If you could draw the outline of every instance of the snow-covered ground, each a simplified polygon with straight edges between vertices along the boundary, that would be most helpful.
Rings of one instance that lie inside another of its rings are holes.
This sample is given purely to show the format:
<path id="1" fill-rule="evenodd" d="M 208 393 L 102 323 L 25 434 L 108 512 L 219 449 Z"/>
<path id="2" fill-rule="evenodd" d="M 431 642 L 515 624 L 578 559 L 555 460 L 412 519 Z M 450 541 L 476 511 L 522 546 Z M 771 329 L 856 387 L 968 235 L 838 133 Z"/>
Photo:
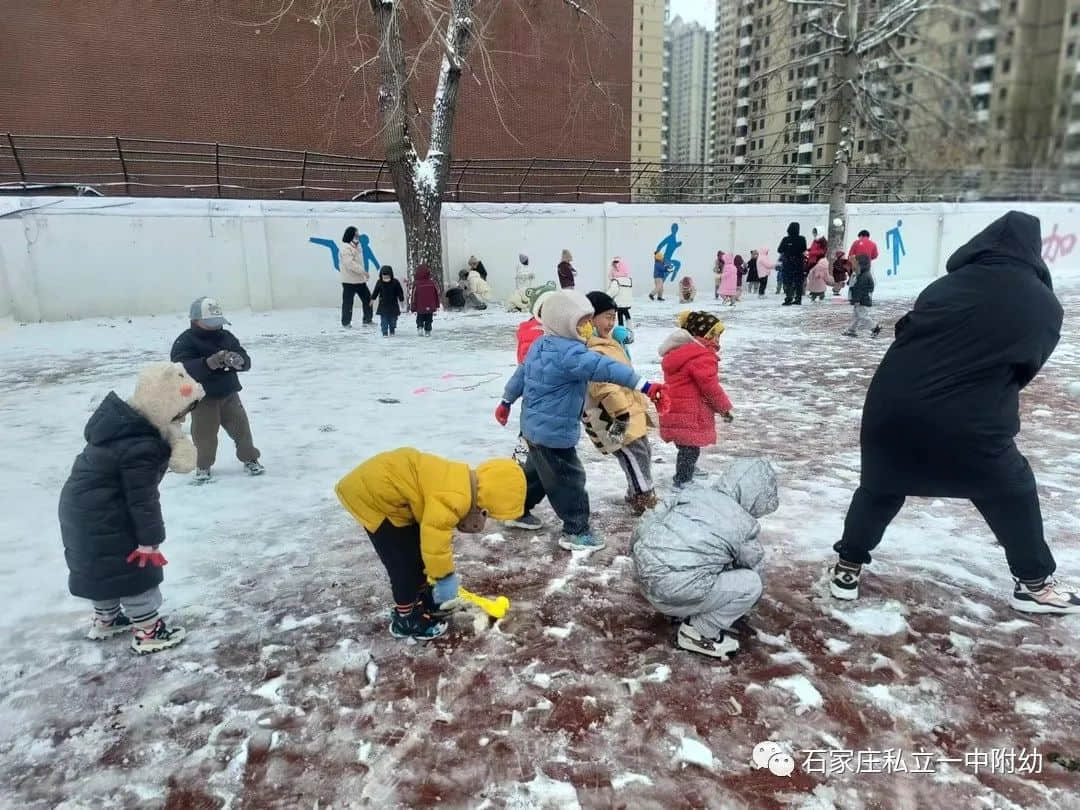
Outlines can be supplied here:
<path id="1" fill-rule="evenodd" d="M 268 471 L 262 479 L 246 478 L 223 437 L 216 484 L 198 489 L 171 475 L 161 488 L 168 531 L 164 613 L 190 633 L 181 648 L 141 659 L 127 654 L 125 639 L 96 644 L 83 640 L 87 606 L 70 596 L 54 510 L 91 409 L 112 387 L 126 397 L 141 363 L 161 359 L 186 323 L 181 316 L 7 327 L 0 331 L 0 414 L 5 462 L 0 482 L 0 806 L 26 808 L 523 807 L 915 808 L 949 799 L 956 807 L 1065 807 L 1076 801 L 1077 775 L 1050 757 L 1080 757 L 1080 619 L 1021 618 L 1006 607 L 1010 582 L 1002 553 L 974 510 L 964 502 L 912 500 L 890 530 L 854 606 L 829 600 L 826 570 L 858 472 L 857 431 L 865 387 L 889 341 L 840 337 L 850 309 L 839 300 L 782 310 L 773 294 L 725 311 L 723 378 L 738 416 L 703 462 L 707 468 L 732 455 L 765 455 L 781 474 L 781 509 L 762 522 L 770 569 L 765 597 L 744 629 L 741 656 L 724 665 L 673 650 L 669 628 L 637 595 L 627 551 L 632 521 L 621 502 L 624 480 L 616 464 L 582 444 L 596 524 L 610 538 L 607 550 L 580 560 L 556 548 L 553 528 L 537 536 L 493 526 L 487 536 L 458 538 L 459 571 L 472 590 L 509 595 L 513 610 L 497 627 L 477 634 L 471 624 L 428 646 L 393 641 L 385 630 L 389 585 L 363 532 L 339 506 L 331 489 L 340 476 L 376 451 L 407 445 L 473 462 L 512 451 L 517 431 L 496 425 L 491 415 L 514 362 L 514 314 L 438 315 L 434 339 L 417 338 L 406 316 L 396 339 L 383 340 L 371 329 L 340 330 L 334 310 L 228 314 L 254 360 L 243 394 Z M 1063 344 L 1024 397 L 1021 441 L 1042 486 L 1048 536 L 1063 573 L 1080 573 L 1080 407 L 1064 390 L 1080 376 L 1080 274 L 1056 274 L 1067 314 Z M 659 374 L 656 350 L 680 306 L 638 300 L 634 361 L 647 376 Z M 1044 756 L 1040 774 L 1003 773 L 981 759 L 991 749 L 1035 749 Z M 772 739 L 796 759 L 789 779 L 750 766 L 753 746 Z M 918 291 L 916 286 L 880 298 L 875 313 L 890 327 Z M 902 749 L 907 773 L 881 773 L 884 749 Z M 668 487 L 674 452 L 657 442 L 657 477 Z"/>

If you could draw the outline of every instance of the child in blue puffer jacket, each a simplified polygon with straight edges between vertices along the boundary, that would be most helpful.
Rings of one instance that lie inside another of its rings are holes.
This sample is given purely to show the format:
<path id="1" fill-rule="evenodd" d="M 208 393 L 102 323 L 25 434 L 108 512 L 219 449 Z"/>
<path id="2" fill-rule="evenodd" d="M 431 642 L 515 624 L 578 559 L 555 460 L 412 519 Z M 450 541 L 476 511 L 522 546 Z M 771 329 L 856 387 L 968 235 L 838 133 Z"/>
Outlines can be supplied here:
<path id="1" fill-rule="evenodd" d="M 527 488 L 524 516 L 508 524 L 529 529 L 540 529 L 541 522 L 531 515 L 531 510 L 546 497 L 563 523 L 563 535 L 558 544 L 566 550 L 599 550 L 606 543 L 590 531 L 590 508 L 584 468 L 576 452 L 588 384 L 592 382 L 608 382 L 643 392 L 655 402 L 661 397 L 662 385 L 644 381 L 630 367 L 586 349 L 594 308 L 585 295 L 569 289 L 552 294 L 545 301 L 541 317 L 546 334 L 535 342 L 507 385 L 501 402 L 496 411 L 496 421 L 506 426 L 512 404 L 523 399 L 521 429 L 529 448 L 525 469 Z"/>

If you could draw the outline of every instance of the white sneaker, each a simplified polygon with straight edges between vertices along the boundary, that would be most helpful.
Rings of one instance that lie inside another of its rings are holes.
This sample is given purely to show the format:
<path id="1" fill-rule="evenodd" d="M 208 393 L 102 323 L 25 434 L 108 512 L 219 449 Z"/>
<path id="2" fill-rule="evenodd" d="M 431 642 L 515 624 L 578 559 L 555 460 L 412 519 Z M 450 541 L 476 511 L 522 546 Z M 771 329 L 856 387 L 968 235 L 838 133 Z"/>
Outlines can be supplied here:
<path id="1" fill-rule="evenodd" d="M 261 475 L 265 472 L 265 468 L 258 460 L 244 463 L 244 467 L 248 474 L 252 476 L 257 476 Z"/>
<path id="2" fill-rule="evenodd" d="M 177 646 L 186 638 L 186 629 L 179 627 L 167 628 L 165 621 L 159 618 L 151 628 L 146 630 L 135 627 L 130 647 L 133 653 L 143 655 L 157 652 Z"/>
<path id="3" fill-rule="evenodd" d="M 723 633 L 717 640 L 705 637 L 691 625 L 689 621 L 683 621 L 679 626 L 676 638 L 676 647 L 688 651 L 715 658 L 731 658 L 737 653 L 740 647 L 739 642 L 732 636 Z"/>
<path id="4" fill-rule="evenodd" d="M 839 561 L 833 568 L 833 577 L 830 583 L 830 592 L 833 598 L 848 601 L 858 600 L 859 592 L 858 588 L 861 566 L 855 566 Z"/>
<path id="5" fill-rule="evenodd" d="M 1015 584 L 1010 605 L 1017 611 L 1035 614 L 1080 614 L 1080 592 L 1063 582 L 1052 578 L 1047 578 L 1041 587 L 1036 588 L 1027 586 L 1018 580 L 1014 580 Z"/>
<path id="6" fill-rule="evenodd" d="M 209 483 L 213 480 L 210 468 L 197 468 L 194 474 L 192 482 L 195 485 L 201 485 Z"/>
<path id="7" fill-rule="evenodd" d="M 129 631 L 131 627 L 130 619 L 124 613 L 120 613 L 109 622 L 103 622 L 96 615 L 92 620 L 91 626 L 86 635 L 86 639 L 97 641 L 105 640 Z"/>

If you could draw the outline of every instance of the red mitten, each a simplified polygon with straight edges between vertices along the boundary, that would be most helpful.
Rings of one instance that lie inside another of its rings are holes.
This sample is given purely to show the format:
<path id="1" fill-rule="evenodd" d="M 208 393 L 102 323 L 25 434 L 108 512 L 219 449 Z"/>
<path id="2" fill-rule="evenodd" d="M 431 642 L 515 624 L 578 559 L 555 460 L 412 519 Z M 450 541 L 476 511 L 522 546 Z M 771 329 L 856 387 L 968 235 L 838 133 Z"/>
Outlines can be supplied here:
<path id="1" fill-rule="evenodd" d="M 137 562 L 139 568 L 145 568 L 148 562 L 153 567 L 164 567 L 168 562 L 164 555 L 159 551 L 157 547 L 138 546 L 137 549 L 131 552 L 126 559 L 129 564 Z"/>
<path id="2" fill-rule="evenodd" d="M 495 418 L 498 423 L 503 426 L 506 426 L 511 413 L 510 405 L 505 402 L 500 402 L 500 403 L 495 412 Z"/>

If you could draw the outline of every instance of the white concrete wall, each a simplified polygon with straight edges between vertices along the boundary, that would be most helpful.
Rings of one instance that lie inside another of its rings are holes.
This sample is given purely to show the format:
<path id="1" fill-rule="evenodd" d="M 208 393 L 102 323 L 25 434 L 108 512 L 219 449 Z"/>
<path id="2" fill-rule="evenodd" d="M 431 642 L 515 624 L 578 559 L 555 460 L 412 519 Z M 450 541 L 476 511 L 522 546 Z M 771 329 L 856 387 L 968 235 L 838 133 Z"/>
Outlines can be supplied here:
<path id="1" fill-rule="evenodd" d="M 388 204 L 98 198 L 32 198 L 0 199 L 0 316 L 29 321 L 181 312 L 199 295 L 214 295 L 225 307 L 264 310 L 336 305 L 341 291 L 329 248 L 309 242 L 316 237 L 337 243 L 350 223 L 365 233 L 379 262 L 405 270 L 404 232 L 396 206 Z M 453 279 L 472 253 L 484 260 L 495 294 L 502 299 L 511 294 L 518 253 L 529 254 L 538 283 L 552 279 L 563 247 L 574 253 L 580 290 L 602 288 L 612 256 L 621 256 L 631 265 L 639 297 L 651 289 L 652 254 L 677 224 L 682 276 L 692 276 L 700 289 L 708 289 L 716 251 L 729 250 L 747 257 L 752 248 L 767 247 L 774 252 L 790 221 L 800 222 L 804 233 L 827 224 L 826 206 L 760 205 L 726 206 L 445 204 L 443 213 L 446 272 Z M 942 272 L 949 254 L 1007 209 L 1018 208 L 1042 218 L 1046 257 L 1051 267 L 1080 259 L 1080 205 L 1061 203 L 1015 204 L 850 205 L 847 244 L 861 227 L 869 229 L 883 252 L 875 267 L 878 284 L 885 287 L 899 279 L 932 278 Z M 904 250 L 896 275 L 885 235 L 899 223 Z"/>

